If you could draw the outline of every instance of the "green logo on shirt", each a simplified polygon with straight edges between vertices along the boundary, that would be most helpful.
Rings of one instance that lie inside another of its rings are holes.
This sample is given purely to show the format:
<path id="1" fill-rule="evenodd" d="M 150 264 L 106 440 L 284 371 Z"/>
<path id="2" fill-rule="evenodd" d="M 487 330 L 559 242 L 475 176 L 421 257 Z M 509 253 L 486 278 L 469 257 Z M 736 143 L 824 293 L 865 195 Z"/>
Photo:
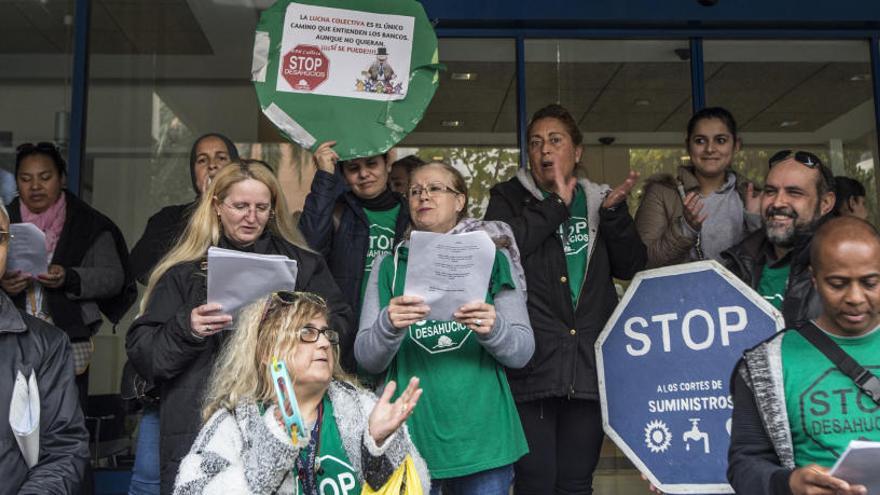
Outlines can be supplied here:
<path id="1" fill-rule="evenodd" d="M 351 465 L 331 455 L 318 456 L 318 458 L 323 474 L 318 475 L 318 492 L 322 495 L 355 495 L 361 493 L 354 473 L 355 471 Z"/>
<path id="2" fill-rule="evenodd" d="M 409 335 L 412 340 L 427 352 L 434 354 L 455 350 L 460 348 L 464 344 L 468 337 L 472 332 L 469 328 L 457 322 L 453 321 L 422 320 L 414 324 L 409 327 Z"/>
<path id="3" fill-rule="evenodd" d="M 808 388 L 800 395 L 800 407 L 803 414 L 801 418 L 801 427 L 806 434 L 818 447 L 834 453 L 835 457 L 842 454 L 842 448 L 851 440 L 866 438 L 876 440 L 880 431 L 880 406 L 857 388 L 854 383 L 835 368 L 830 368 L 824 373 Z M 865 366 L 876 374 L 880 366 Z"/>
<path id="4" fill-rule="evenodd" d="M 568 221 L 560 225 L 558 233 L 563 237 L 564 251 L 566 256 L 571 256 L 579 254 L 585 249 L 588 244 L 589 238 L 589 233 L 587 219 L 583 217 L 572 216 Z"/>

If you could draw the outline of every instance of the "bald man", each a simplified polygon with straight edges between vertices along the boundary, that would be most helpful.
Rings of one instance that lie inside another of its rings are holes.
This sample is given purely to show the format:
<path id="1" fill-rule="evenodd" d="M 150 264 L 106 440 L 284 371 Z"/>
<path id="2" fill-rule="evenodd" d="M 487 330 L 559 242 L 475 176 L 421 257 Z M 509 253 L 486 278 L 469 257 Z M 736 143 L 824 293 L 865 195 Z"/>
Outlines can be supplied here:
<path id="1" fill-rule="evenodd" d="M 745 353 L 733 377 L 734 409 L 728 471 L 729 481 L 737 493 L 749 494 L 842 495 L 865 494 L 865 488 L 828 475 L 828 470 L 853 439 L 880 441 L 880 405 L 862 390 L 798 330 L 786 330 Z M 821 313 L 812 323 L 860 364 L 875 375 L 869 385 L 880 386 L 880 292 L 880 233 L 869 223 L 854 217 L 842 217 L 827 221 L 816 231 L 810 251 L 812 281 L 821 302 Z"/>

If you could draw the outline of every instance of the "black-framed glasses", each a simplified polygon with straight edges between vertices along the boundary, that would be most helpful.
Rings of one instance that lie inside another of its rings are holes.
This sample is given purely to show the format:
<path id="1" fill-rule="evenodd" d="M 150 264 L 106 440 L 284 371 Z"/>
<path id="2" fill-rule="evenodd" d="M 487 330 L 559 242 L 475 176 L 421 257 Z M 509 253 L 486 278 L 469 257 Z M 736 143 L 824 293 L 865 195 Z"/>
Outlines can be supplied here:
<path id="1" fill-rule="evenodd" d="M 4 244 L 10 240 L 12 238 L 14 238 L 14 235 L 9 231 L 4 230 L 0 230 L 0 244 Z"/>
<path id="2" fill-rule="evenodd" d="M 326 300 L 322 297 L 311 292 L 291 291 L 282 290 L 271 293 L 267 297 L 268 300 L 264 307 L 263 312 L 259 321 L 259 327 L 263 325 L 271 310 L 278 306 L 274 303 L 278 303 L 285 306 L 295 304 L 300 301 L 304 300 L 316 305 L 327 308 Z M 328 339 L 334 344 L 338 344 L 339 338 L 338 332 L 329 328 L 327 329 L 335 334 L 335 341 L 329 333 L 324 332 Z M 306 342 L 313 342 L 317 341 L 320 332 L 310 341 L 304 340 L 301 334 L 299 336 L 300 340 Z"/>
<path id="3" fill-rule="evenodd" d="M 36 143 L 26 142 L 28 143 L 23 143 L 16 147 L 16 153 L 19 154 L 29 152 L 35 150 L 45 152 L 58 152 L 58 148 L 54 143 L 50 142 L 40 142 Z"/>
<path id="4" fill-rule="evenodd" d="M 796 161 L 809 168 L 815 169 L 824 166 L 821 160 L 814 154 L 806 151 L 785 149 L 775 153 L 769 160 L 769 167 L 773 167 L 774 165 L 791 157 Z"/>
<path id="5" fill-rule="evenodd" d="M 797 162 L 811 169 L 818 171 L 821 175 L 826 188 L 833 189 L 834 185 L 834 176 L 830 169 L 826 167 L 818 156 L 810 152 L 799 150 L 786 149 L 775 153 L 769 160 L 769 168 L 787 159 L 792 158 Z"/>
<path id="6" fill-rule="evenodd" d="M 339 332 L 329 327 L 318 328 L 311 325 L 306 325 L 299 330 L 298 335 L 301 342 L 308 343 L 312 343 L 317 342 L 321 334 L 325 335 L 325 336 L 331 344 L 336 345 L 339 343 Z"/>
<path id="7" fill-rule="evenodd" d="M 426 192 L 430 198 L 443 193 L 460 194 L 462 193 L 451 187 L 439 182 L 435 182 L 427 184 L 423 187 L 418 185 L 411 187 L 408 191 L 408 198 L 417 198 L 422 196 L 422 194 Z"/>

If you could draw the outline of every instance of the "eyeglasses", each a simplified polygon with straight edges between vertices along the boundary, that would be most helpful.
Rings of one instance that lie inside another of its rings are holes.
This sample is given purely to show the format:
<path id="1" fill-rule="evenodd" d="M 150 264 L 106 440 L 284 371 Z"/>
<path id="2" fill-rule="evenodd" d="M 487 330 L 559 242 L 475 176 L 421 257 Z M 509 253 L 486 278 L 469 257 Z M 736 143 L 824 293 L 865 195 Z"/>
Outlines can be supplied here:
<path id="1" fill-rule="evenodd" d="M 270 216 L 272 212 L 271 205 L 263 203 L 259 204 L 238 203 L 230 204 L 220 201 L 219 204 L 226 208 L 236 216 L 242 218 L 248 215 L 252 209 L 257 217 L 265 218 Z"/>
<path id="2" fill-rule="evenodd" d="M 9 239 L 14 238 L 14 235 L 12 234 L 8 231 L 4 231 L 0 230 L 0 244 L 2 244 L 6 243 Z"/>
<path id="3" fill-rule="evenodd" d="M 16 153 L 19 154 L 29 152 L 34 150 L 48 152 L 58 152 L 58 149 L 54 143 L 50 142 L 39 142 L 35 144 L 29 142 L 20 144 L 16 149 Z"/>
<path id="4" fill-rule="evenodd" d="M 308 343 L 312 343 L 317 342 L 321 334 L 324 334 L 331 344 L 336 345 L 339 343 L 339 333 L 335 330 L 328 327 L 319 328 L 309 325 L 307 325 L 300 329 L 298 335 L 301 342 Z"/>
<path id="5" fill-rule="evenodd" d="M 771 167 L 780 162 L 792 157 L 796 161 L 809 168 L 814 169 L 824 165 L 822 162 L 815 154 L 805 151 L 785 149 L 775 153 L 769 160 L 769 166 Z"/>
<path id="6" fill-rule="evenodd" d="M 274 303 L 279 303 L 286 306 L 295 304 L 300 301 L 306 301 L 314 305 L 327 309 L 327 304 L 324 298 L 316 294 L 308 292 L 282 291 L 278 291 L 268 295 L 268 301 L 265 306 L 258 325 L 262 326 L 271 310 L 277 307 Z M 339 332 L 333 329 L 327 327 L 319 329 L 311 325 L 307 325 L 298 331 L 298 336 L 301 342 L 312 343 L 317 341 L 322 333 L 326 336 L 330 343 L 335 345 L 339 343 Z"/>
<path id="7" fill-rule="evenodd" d="M 425 187 L 419 186 L 414 186 L 409 189 L 408 194 L 408 198 L 420 198 L 424 192 L 430 197 L 443 193 L 458 194 L 462 194 L 462 193 L 444 184 L 438 182 L 434 182 L 426 185 Z"/>
<path id="8" fill-rule="evenodd" d="M 815 154 L 806 151 L 785 149 L 775 153 L 769 160 L 769 169 L 777 164 L 789 158 L 793 158 L 797 162 L 811 169 L 817 170 L 820 174 L 827 188 L 833 188 L 834 182 L 834 177 L 832 173 Z"/>

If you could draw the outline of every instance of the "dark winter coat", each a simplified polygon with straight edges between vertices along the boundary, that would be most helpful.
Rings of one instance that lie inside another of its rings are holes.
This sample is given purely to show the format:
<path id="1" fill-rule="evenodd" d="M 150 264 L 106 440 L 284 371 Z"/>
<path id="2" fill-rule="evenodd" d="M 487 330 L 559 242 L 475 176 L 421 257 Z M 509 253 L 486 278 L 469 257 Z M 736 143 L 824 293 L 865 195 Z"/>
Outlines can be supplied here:
<path id="1" fill-rule="evenodd" d="M 550 397 L 563 397 L 598 400 L 598 389 L 594 343 L 618 301 L 612 277 L 628 279 L 645 266 L 647 254 L 624 204 L 612 210 L 600 208 L 609 186 L 600 186 L 583 179 L 579 181 L 586 193 L 588 209 L 589 246 L 586 272 L 577 305 L 573 306 L 568 283 L 568 273 L 562 242 L 557 232 L 559 225 L 571 215 L 559 196 L 551 195 L 545 200 L 528 171 L 520 170 L 516 177 L 492 188 L 485 219 L 506 221 L 512 227 L 520 252 L 528 286 L 528 308 L 535 339 L 535 352 L 528 364 L 520 370 L 507 369 L 510 386 L 516 401 L 527 401 Z"/>
<path id="2" fill-rule="evenodd" d="M 369 223 L 363 208 L 356 197 L 350 191 L 339 194 L 342 179 L 337 175 L 318 170 L 313 180 L 310 193 L 306 198 L 299 224 L 300 229 L 310 246 L 324 257 L 336 282 L 354 313 L 356 323 L 359 318 L 361 303 L 361 287 L 363 282 L 364 266 L 369 247 Z M 408 205 L 402 197 L 398 197 L 400 208 L 395 228 L 395 246 L 402 240 L 410 221 Z"/>
<path id="3" fill-rule="evenodd" d="M 215 360 L 229 333 L 223 332 L 201 340 L 192 333 L 189 316 L 194 308 L 207 302 L 207 272 L 200 260 L 176 265 L 163 275 L 154 288 L 146 310 L 133 323 L 126 337 L 126 349 L 130 360 L 139 374 L 160 387 L 160 452 L 162 493 L 171 493 L 180 460 L 186 455 L 201 427 L 201 412 L 208 379 Z M 325 297 L 331 309 L 331 326 L 341 330 L 341 351 L 344 356 L 352 356 L 354 336 L 350 309 L 344 301 L 323 260 L 319 255 L 306 251 L 267 233 L 253 245 L 254 252 L 262 254 L 283 254 L 298 262 L 296 290 L 313 292 Z M 228 243 L 221 241 L 221 247 L 234 248 Z"/>
<path id="4" fill-rule="evenodd" d="M 6 295 L 0 291 L 0 495 L 25 494 L 78 494 L 85 470 L 89 461 L 88 436 L 79 402 L 79 394 L 74 379 L 74 365 L 68 338 L 62 331 L 37 318 L 32 317 L 17 309 Z M 9 406 L 18 370 L 27 379 L 34 371 L 40 398 L 40 447 L 38 463 L 30 470 L 27 465 L 12 432 L 9 421 Z"/>
<path id="5" fill-rule="evenodd" d="M 810 271 L 810 244 L 812 233 L 799 235 L 792 250 L 785 256 L 790 257 L 791 267 L 786 291 L 783 298 L 782 311 L 786 328 L 798 328 L 808 321 L 816 318 L 821 312 L 821 302 L 812 283 Z M 759 286 L 763 269 L 773 248 L 766 236 L 763 228 L 748 236 L 741 242 L 721 254 L 722 264 L 752 288 L 756 290 Z"/>
<path id="6" fill-rule="evenodd" d="M 137 288 L 130 266 L 128 250 L 122 233 L 111 220 L 66 190 L 66 216 L 63 228 L 50 263 L 64 267 L 66 274 L 64 286 L 55 289 L 43 287 L 49 314 L 54 324 L 66 332 L 72 341 L 86 340 L 96 333 L 102 321 L 101 312 L 112 322 L 118 323 L 138 297 Z M 16 198 L 8 207 L 11 223 L 21 223 L 20 198 Z M 12 299 L 19 308 L 25 308 L 25 294 L 23 291 Z"/>
<path id="7" fill-rule="evenodd" d="M 149 218 L 143 234 L 132 249 L 130 258 L 133 273 L 137 281 L 146 286 L 152 270 L 176 242 L 186 227 L 196 203 L 192 202 L 185 204 L 166 206 Z"/>

